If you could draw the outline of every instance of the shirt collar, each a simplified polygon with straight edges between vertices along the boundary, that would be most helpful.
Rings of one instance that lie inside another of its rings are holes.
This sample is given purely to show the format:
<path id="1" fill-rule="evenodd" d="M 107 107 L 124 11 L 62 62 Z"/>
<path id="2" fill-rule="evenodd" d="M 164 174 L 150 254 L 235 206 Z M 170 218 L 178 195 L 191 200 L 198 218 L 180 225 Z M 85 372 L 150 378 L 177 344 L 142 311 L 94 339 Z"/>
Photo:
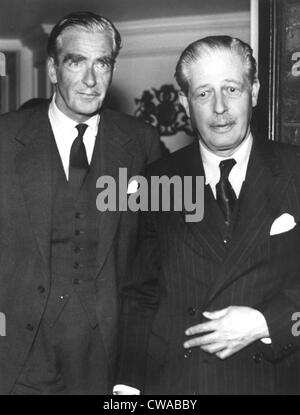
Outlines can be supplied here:
<path id="1" fill-rule="evenodd" d="M 212 152 L 206 148 L 199 139 L 200 147 L 200 151 L 204 169 L 205 175 L 205 183 L 208 184 L 215 183 L 219 181 L 220 175 L 219 163 L 224 159 L 235 158 L 236 164 L 233 168 L 237 173 L 239 170 L 240 177 L 244 179 L 246 174 L 247 167 L 251 150 L 253 141 L 253 137 L 250 131 L 247 137 L 239 146 L 233 154 L 229 157 L 222 157 Z"/>
<path id="2" fill-rule="evenodd" d="M 75 128 L 78 123 L 67 116 L 57 107 L 55 100 L 56 95 L 55 92 L 49 106 L 49 118 L 54 121 L 55 125 L 60 126 L 62 131 L 66 132 L 67 131 L 71 131 Z M 84 123 L 88 125 L 90 132 L 95 136 L 97 135 L 99 122 L 100 122 L 100 115 L 96 114 L 88 119 Z"/>

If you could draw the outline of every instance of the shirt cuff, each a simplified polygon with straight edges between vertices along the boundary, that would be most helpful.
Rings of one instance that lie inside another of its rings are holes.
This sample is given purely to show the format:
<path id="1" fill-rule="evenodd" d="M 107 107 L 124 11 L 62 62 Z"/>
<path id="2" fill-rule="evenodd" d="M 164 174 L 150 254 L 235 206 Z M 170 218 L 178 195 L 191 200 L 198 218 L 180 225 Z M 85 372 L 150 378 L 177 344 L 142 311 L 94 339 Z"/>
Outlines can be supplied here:
<path id="1" fill-rule="evenodd" d="M 126 385 L 120 384 L 116 384 L 113 389 L 113 393 L 114 395 L 118 393 L 118 392 L 122 392 L 122 394 L 129 395 L 140 395 L 140 390 L 137 389 Z"/>
<path id="2" fill-rule="evenodd" d="M 264 338 L 260 339 L 262 343 L 263 342 L 265 344 L 271 344 L 272 342 L 271 338 L 267 337 L 269 338 Z"/>

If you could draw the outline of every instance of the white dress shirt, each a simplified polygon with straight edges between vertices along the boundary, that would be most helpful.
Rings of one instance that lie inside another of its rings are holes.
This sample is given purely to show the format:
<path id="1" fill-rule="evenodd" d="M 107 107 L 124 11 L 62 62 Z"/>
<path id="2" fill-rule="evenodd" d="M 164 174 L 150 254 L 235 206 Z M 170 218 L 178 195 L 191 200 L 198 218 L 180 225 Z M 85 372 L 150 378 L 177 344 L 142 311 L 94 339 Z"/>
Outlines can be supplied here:
<path id="1" fill-rule="evenodd" d="M 219 165 L 222 160 L 227 159 L 235 159 L 236 163 L 232 168 L 228 177 L 232 187 L 238 199 L 242 185 L 245 179 L 251 150 L 253 142 L 253 138 L 250 132 L 246 139 L 238 146 L 236 150 L 231 156 L 223 157 L 215 154 L 209 150 L 199 141 L 200 145 L 200 149 L 205 175 L 205 184 L 209 184 L 212 190 L 214 196 L 216 199 L 216 185 L 220 179 L 220 170 Z"/>
<path id="2" fill-rule="evenodd" d="M 68 180 L 69 170 L 69 162 L 71 147 L 75 138 L 77 137 L 78 133 L 76 127 L 79 123 L 71 119 L 59 110 L 55 102 L 55 93 L 49 107 L 48 114 L 53 133 L 63 166 L 67 180 Z M 84 133 L 83 140 L 86 150 L 88 162 L 91 163 L 91 161 L 100 120 L 100 115 L 96 114 L 84 122 L 88 127 Z"/>

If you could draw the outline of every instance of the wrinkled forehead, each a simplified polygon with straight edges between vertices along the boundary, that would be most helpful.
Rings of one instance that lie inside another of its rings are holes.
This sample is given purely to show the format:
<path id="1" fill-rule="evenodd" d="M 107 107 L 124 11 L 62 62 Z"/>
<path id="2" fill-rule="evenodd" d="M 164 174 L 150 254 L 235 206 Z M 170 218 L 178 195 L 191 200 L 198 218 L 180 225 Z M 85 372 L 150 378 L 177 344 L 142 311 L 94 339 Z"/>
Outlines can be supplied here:
<path id="1" fill-rule="evenodd" d="M 96 46 L 98 45 L 103 47 L 104 46 L 107 50 L 108 54 L 112 53 L 113 49 L 113 40 L 112 33 L 107 30 L 99 28 L 88 28 L 84 27 L 77 25 L 79 26 L 70 26 L 64 29 L 61 33 L 56 40 L 56 46 L 57 56 L 61 54 L 62 51 L 67 49 L 71 47 L 80 47 L 84 49 L 84 42 L 92 43 Z"/>
<path id="2" fill-rule="evenodd" d="M 244 57 L 234 50 L 227 48 L 223 47 L 213 48 L 206 45 L 202 45 L 197 51 L 196 58 L 194 63 L 201 63 L 202 61 L 206 63 L 214 62 L 216 64 L 221 65 L 225 62 L 231 61 L 235 63 L 233 64 L 240 67 L 245 67 L 245 61 Z"/>
<path id="3" fill-rule="evenodd" d="M 190 85 L 195 80 L 205 83 L 210 83 L 215 81 L 229 79 L 235 79 L 240 82 L 248 82 L 247 66 L 243 57 L 236 52 L 229 49 L 214 49 L 206 47 L 203 47 L 196 58 L 191 63 L 187 74 Z"/>

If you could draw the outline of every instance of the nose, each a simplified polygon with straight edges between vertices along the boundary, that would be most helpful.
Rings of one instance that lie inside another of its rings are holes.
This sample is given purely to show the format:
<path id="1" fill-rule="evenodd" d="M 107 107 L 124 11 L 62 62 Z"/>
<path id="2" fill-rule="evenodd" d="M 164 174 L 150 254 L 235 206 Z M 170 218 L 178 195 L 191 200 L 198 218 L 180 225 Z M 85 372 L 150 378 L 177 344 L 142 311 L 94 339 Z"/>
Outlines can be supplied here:
<path id="1" fill-rule="evenodd" d="M 214 101 L 214 112 L 217 114 L 222 114 L 227 111 L 227 104 L 226 99 L 222 93 L 223 92 L 218 92 L 215 94 Z"/>
<path id="2" fill-rule="evenodd" d="M 96 85 L 97 81 L 97 80 L 94 68 L 95 67 L 91 66 L 87 68 L 86 69 L 82 80 L 88 87 L 92 87 Z"/>

